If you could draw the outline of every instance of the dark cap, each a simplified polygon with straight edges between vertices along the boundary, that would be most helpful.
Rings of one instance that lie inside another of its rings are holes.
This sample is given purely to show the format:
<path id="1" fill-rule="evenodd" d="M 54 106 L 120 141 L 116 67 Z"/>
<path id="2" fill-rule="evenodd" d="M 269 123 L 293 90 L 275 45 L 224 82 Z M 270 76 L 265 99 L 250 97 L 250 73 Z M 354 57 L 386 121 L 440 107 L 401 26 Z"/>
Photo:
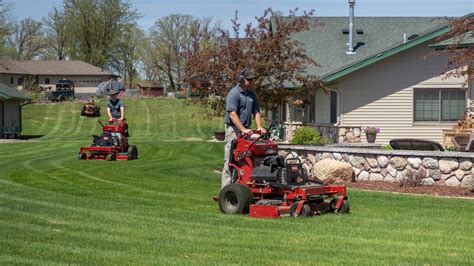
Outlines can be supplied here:
<path id="1" fill-rule="evenodd" d="M 241 73 L 242 79 L 244 79 L 251 80 L 255 78 L 255 75 L 248 69 L 244 69 Z"/>

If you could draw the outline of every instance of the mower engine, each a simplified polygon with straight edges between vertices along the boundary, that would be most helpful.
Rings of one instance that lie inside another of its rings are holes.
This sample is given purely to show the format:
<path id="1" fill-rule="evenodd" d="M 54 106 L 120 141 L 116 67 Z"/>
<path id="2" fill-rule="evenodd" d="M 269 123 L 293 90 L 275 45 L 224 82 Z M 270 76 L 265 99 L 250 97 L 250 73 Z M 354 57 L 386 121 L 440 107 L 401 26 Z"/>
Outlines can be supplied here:
<path id="1" fill-rule="evenodd" d="M 128 126 L 125 120 L 109 120 L 109 123 L 105 126 L 101 123 L 103 129 L 101 136 L 93 135 L 93 143 L 88 147 L 81 147 L 79 152 L 78 159 L 83 160 L 88 160 L 95 159 L 112 161 L 115 160 L 132 160 L 138 158 L 138 151 L 136 145 L 128 145 Z"/>
<path id="2" fill-rule="evenodd" d="M 335 212 L 346 213 L 350 210 L 346 195 L 346 187 L 339 185 L 328 185 L 318 180 L 309 180 L 300 158 L 293 158 L 283 159 L 278 153 L 278 145 L 273 141 L 268 139 L 269 134 L 265 134 L 255 139 L 251 138 L 251 134 L 239 135 L 233 145 L 229 166 L 232 183 L 222 188 L 218 198 L 220 210 L 227 214 L 233 214 L 250 213 L 250 217 L 271 218 L 277 218 L 283 216 L 310 216 L 330 211 Z"/>

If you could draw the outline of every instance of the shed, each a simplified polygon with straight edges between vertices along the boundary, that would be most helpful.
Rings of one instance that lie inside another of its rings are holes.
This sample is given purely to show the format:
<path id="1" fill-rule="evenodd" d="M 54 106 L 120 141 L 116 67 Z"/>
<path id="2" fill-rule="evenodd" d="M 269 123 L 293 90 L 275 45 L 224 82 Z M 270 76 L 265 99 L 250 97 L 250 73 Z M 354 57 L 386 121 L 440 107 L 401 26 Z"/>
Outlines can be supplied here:
<path id="1" fill-rule="evenodd" d="M 6 85 L 0 82 L 0 138 L 18 138 L 22 130 L 22 111 L 21 113 L 22 105 L 21 106 L 22 101 L 27 101 L 32 99 L 17 90 Z"/>
<path id="2" fill-rule="evenodd" d="M 140 92 L 140 96 L 154 96 L 152 97 L 164 96 L 164 86 L 158 83 L 154 82 L 143 81 L 143 82 L 136 83 L 139 88 Z"/>

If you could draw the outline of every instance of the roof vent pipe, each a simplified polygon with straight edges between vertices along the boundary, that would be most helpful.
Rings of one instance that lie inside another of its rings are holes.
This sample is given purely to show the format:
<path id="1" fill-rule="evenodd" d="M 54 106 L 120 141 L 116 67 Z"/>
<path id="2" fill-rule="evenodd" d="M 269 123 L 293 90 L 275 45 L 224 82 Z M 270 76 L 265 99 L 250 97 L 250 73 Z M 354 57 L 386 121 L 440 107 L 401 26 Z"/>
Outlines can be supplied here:
<path id="1" fill-rule="evenodd" d="M 353 26 L 354 10 L 355 0 L 348 0 L 349 4 L 349 45 L 348 49 L 346 52 L 347 55 L 355 54 L 353 47 Z"/>

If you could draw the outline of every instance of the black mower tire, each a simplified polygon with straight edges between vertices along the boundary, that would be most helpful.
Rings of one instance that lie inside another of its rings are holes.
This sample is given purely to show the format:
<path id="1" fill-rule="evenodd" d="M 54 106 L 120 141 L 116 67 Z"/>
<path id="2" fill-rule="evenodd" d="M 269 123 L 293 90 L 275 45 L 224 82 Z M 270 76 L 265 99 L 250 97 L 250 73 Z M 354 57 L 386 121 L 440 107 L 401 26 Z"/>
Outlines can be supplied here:
<path id="1" fill-rule="evenodd" d="M 129 145 L 127 152 L 128 152 L 128 160 L 134 160 L 138 158 L 138 150 L 136 146 L 134 145 Z"/>
<path id="2" fill-rule="evenodd" d="M 337 200 L 338 199 L 333 199 L 330 203 L 330 209 L 332 212 L 344 214 L 349 213 L 350 209 L 350 207 L 349 203 L 347 199 L 343 199 L 342 203 L 339 209 L 336 209 L 335 207 Z"/>
<path id="3" fill-rule="evenodd" d="M 222 189 L 219 195 L 219 207 L 222 213 L 227 214 L 246 214 L 249 212 L 249 208 L 250 204 L 253 204 L 255 200 L 252 192 L 250 188 L 239 183 L 231 183 Z"/>
<path id="4" fill-rule="evenodd" d="M 82 153 L 79 153 L 78 155 L 78 159 L 81 160 L 85 160 L 86 158 L 86 154 Z"/>
<path id="5" fill-rule="evenodd" d="M 115 161 L 116 159 L 116 158 L 115 154 L 109 154 L 106 156 L 106 160 L 109 161 Z"/>
<path id="6" fill-rule="evenodd" d="M 290 216 L 293 217 L 307 217 L 311 215 L 311 210 L 308 204 L 307 203 L 303 204 L 301 211 L 301 213 L 297 214 L 296 211 L 298 206 L 298 202 L 296 202 L 292 204 L 290 208 Z"/>

